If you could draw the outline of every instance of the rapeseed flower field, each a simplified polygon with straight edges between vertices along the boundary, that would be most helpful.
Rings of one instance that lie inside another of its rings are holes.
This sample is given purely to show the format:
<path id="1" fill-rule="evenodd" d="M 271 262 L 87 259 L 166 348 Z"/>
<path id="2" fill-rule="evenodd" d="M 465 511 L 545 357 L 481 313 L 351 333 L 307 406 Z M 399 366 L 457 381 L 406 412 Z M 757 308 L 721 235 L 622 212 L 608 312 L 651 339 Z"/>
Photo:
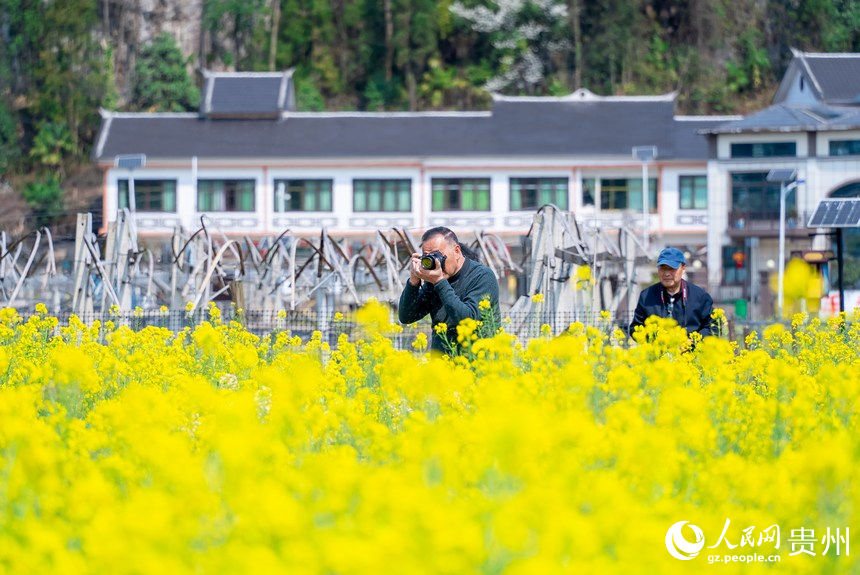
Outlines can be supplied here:
<path id="1" fill-rule="evenodd" d="M 12 309 L 0 311 L 0 570 L 12 574 L 354 574 L 751 573 L 860 573 L 849 543 L 860 505 L 855 466 L 859 455 L 860 320 L 842 315 L 824 323 L 798 314 L 790 326 L 773 326 L 738 344 L 716 337 L 689 344 L 682 329 L 651 319 L 632 345 L 608 323 L 593 328 L 574 324 L 564 334 L 520 342 L 503 331 L 491 339 L 473 338 L 475 324 L 461 332 L 460 353 L 451 359 L 428 356 L 425 333 L 407 350 L 396 350 L 388 336 L 398 330 L 367 309 L 364 334 L 329 345 L 317 334 L 305 342 L 285 331 L 261 338 L 217 316 L 177 333 L 151 326 L 137 331 L 108 322 L 62 326 L 43 309 L 24 323 Z"/>

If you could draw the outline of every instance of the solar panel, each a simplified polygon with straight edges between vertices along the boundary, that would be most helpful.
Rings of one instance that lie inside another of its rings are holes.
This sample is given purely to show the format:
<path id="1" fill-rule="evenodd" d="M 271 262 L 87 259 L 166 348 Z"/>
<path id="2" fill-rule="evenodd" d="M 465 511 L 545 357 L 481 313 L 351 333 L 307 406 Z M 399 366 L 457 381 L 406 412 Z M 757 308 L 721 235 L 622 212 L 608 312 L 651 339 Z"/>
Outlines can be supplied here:
<path id="1" fill-rule="evenodd" d="M 806 227 L 860 227 L 860 198 L 846 198 L 832 199 L 821 200 L 809 221 Z"/>
<path id="2" fill-rule="evenodd" d="M 657 146 L 634 146 L 632 149 L 633 158 L 634 157 L 643 162 L 651 161 L 657 157 Z"/>
<path id="3" fill-rule="evenodd" d="M 788 182 L 795 179 L 796 175 L 796 169 L 792 168 L 786 168 L 782 169 L 774 169 L 770 170 L 766 177 L 767 181 Z"/>
<path id="4" fill-rule="evenodd" d="M 145 154 L 130 154 L 128 155 L 119 155 L 115 157 L 115 165 L 117 168 L 128 169 L 133 169 L 145 166 L 146 158 Z"/>

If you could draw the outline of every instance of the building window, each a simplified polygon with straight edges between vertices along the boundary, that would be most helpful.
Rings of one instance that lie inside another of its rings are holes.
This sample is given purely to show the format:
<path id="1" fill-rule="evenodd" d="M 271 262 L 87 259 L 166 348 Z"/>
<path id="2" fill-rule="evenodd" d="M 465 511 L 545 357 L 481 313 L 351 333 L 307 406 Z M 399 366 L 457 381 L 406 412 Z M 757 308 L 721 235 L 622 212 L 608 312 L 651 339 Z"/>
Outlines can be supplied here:
<path id="1" fill-rule="evenodd" d="M 796 142 L 761 142 L 759 143 L 735 143 L 731 144 L 731 158 L 755 158 L 778 157 L 796 157 Z"/>
<path id="2" fill-rule="evenodd" d="M 200 179 L 197 183 L 197 208 L 199 212 L 251 212 L 255 210 L 255 179 L 241 180 Z"/>
<path id="3" fill-rule="evenodd" d="M 568 178 L 510 178 L 509 182 L 510 190 L 510 210 L 529 210 L 536 209 L 546 204 L 553 204 L 561 209 L 566 210 L 568 206 Z"/>
<path id="4" fill-rule="evenodd" d="M 411 179 L 353 179 L 353 212 L 411 212 Z"/>
<path id="5" fill-rule="evenodd" d="M 829 143 L 829 150 L 830 156 L 839 156 L 860 155 L 860 140 L 831 140 Z"/>
<path id="6" fill-rule="evenodd" d="M 860 198 L 860 181 L 856 181 L 841 186 L 831 192 L 830 197 L 837 198 Z"/>
<path id="7" fill-rule="evenodd" d="M 176 212 L 176 190 L 177 184 L 176 180 L 144 180 L 134 179 L 135 211 L 170 212 Z M 119 208 L 132 208 L 129 204 L 129 179 L 118 180 L 118 196 Z"/>
<path id="8" fill-rule="evenodd" d="M 582 206 L 595 206 L 595 178 L 582 178 Z"/>
<path id="9" fill-rule="evenodd" d="M 275 179 L 274 184 L 274 206 L 275 212 L 305 211 L 322 211 L 329 212 L 333 210 L 332 190 L 334 182 L 330 179 Z"/>
<path id="10" fill-rule="evenodd" d="M 490 180 L 486 178 L 434 178 L 431 183 L 432 191 L 432 211 L 490 211 Z"/>
<path id="11" fill-rule="evenodd" d="M 679 176 L 680 209 L 707 209 L 707 176 Z"/>
<path id="12" fill-rule="evenodd" d="M 601 179 L 600 192 L 600 202 L 602 210 L 643 210 L 642 194 L 642 179 Z M 657 178 L 649 178 L 649 213 L 657 213 Z"/>
<path id="13" fill-rule="evenodd" d="M 732 191 L 732 210 L 737 217 L 745 217 L 755 220 L 779 219 L 780 193 L 781 187 L 780 182 L 770 182 L 766 179 L 768 172 L 731 173 Z M 786 197 L 786 208 L 787 212 L 795 210 L 796 198 L 795 190 L 791 190 Z"/>

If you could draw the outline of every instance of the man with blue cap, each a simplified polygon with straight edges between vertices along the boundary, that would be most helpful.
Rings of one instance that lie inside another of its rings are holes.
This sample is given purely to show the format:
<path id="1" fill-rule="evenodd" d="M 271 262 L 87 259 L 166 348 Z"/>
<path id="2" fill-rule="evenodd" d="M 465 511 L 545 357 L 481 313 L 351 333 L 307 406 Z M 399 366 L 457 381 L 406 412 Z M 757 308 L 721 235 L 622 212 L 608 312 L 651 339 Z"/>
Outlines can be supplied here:
<path id="1" fill-rule="evenodd" d="M 660 252 L 657 262 L 659 282 L 641 291 L 630 327 L 631 335 L 636 326 L 643 325 L 646 319 L 653 315 L 665 318 L 672 318 L 689 333 L 697 332 L 703 336 L 713 335 L 714 327 L 712 316 L 713 310 L 713 298 L 703 289 L 683 279 L 686 268 L 686 260 L 683 252 L 673 247 L 667 247 Z"/>

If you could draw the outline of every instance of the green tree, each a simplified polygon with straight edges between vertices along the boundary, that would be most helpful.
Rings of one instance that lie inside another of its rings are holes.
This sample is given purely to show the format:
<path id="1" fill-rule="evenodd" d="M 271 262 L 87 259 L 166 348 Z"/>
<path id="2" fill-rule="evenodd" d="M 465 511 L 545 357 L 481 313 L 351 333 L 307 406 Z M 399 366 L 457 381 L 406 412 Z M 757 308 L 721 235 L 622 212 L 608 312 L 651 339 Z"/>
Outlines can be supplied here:
<path id="1" fill-rule="evenodd" d="M 833 0 L 834 9 L 832 26 L 826 28 L 824 34 L 824 49 L 843 52 L 860 52 L 860 4 L 855 0 Z"/>
<path id="2" fill-rule="evenodd" d="M 0 57 L 13 76 L 10 80 L 8 97 L 20 103 L 21 125 L 41 127 L 48 124 L 67 125 L 71 148 L 63 148 L 63 154 L 80 159 L 85 158 L 100 121 L 98 113 L 112 80 L 106 56 L 106 47 L 99 43 L 93 31 L 96 26 L 96 4 L 90 0 L 47 0 L 39 2 L 24 0 L 0 0 L 0 20 L 3 24 L 3 32 L 0 36 Z M 22 140 L 29 141 L 34 135 L 26 131 Z"/>
<path id="3" fill-rule="evenodd" d="M 264 0 L 205 0 L 203 4 L 203 25 L 211 44 L 207 53 L 200 56 L 208 63 L 219 60 L 227 66 L 231 66 L 237 69 L 248 70 L 266 67 L 269 52 L 265 49 L 266 33 L 263 24 L 270 11 Z"/>
<path id="4" fill-rule="evenodd" d="M 584 53 L 583 58 L 583 86 L 596 93 L 609 94 L 623 94 L 623 87 L 629 80 L 630 58 L 636 51 L 637 47 L 645 43 L 644 37 L 649 36 L 643 30 L 644 20 L 636 5 L 625 0 L 608 0 L 604 2 L 586 4 L 582 16 L 582 29 Z"/>
<path id="5" fill-rule="evenodd" d="M 382 25 L 381 20 L 367 15 L 373 13 L 364 2 L 357 0 L 345 0 L 341 2 L 329 2 L 325 0 L 285 0 L 282 6 L 281 26 L 277 47 L 276 68 L 296 67 L 297 79 L 313 83 L 329 109 L 356 109 L 370 79 L 370 63 L 375 52 L 384 42 L 381 38 L 369 35 L 369 27 L 377 24 Z"/>
<path id="6" fill-rule="evenodd" d="M 133 110 L 141 110 L 153 112 L 179 112 L 195 110 L 199 104 L 199 91 L 193 83 L 186 70 L 186 63 L 173 37 L 167 34 L 158 35 L 150 44 L 143 47 L 137 61 L 132 87 L 132 96 L 128 106 Z"/>
<path id="7" fill-rule="evenodd" d="M 0 180 L 12 169 L 20 155 L 20 149 L 18 139 L 18 124 L 17 119 L 6 103 L 0 100 Z"/>
<path id="8" fill-rule="evenodd" d="M 306 111 L 321 112 L 326 110 L 326 102 L 313 82 L 304 80 L 304 78 L 298 77 L 294 74 L 293 78 L 296 84 L 296 106 L 299 111 Z"/>
<path id="9" fill-rule="evenodd" d="M 36 227 L 50 225 L 65 215 L 63 195 L 59 177 L 55 174 L 43 176 L 36 180 L 25 185 L 22 194 L 30 209 Z"/>
<path id="10" fill-rule="evenodd" d="M 74 150 L 71 133 L 67 125 L 62 122 L 45 122 L 40 125 L 33 142 L 29 154 L 37 166 L 48 169 L 54 172 L 64 173 L 64 161 Z"/>
<path id="11" fill-rule="evenodd" d="M 427 0 L 401 0 L 394 5 L 394 14 L 392 19 L 393 31 L 391 37 L 394 75 L 404 87 L 409 110 L 416 110 L 422 108 L 439 108 L 439 104 L 421 100 L 420 81 L 433 63 L 438 62 L 440 57 L 439 42 L 440 31 L 439 14 L 435 1 Z"/>

